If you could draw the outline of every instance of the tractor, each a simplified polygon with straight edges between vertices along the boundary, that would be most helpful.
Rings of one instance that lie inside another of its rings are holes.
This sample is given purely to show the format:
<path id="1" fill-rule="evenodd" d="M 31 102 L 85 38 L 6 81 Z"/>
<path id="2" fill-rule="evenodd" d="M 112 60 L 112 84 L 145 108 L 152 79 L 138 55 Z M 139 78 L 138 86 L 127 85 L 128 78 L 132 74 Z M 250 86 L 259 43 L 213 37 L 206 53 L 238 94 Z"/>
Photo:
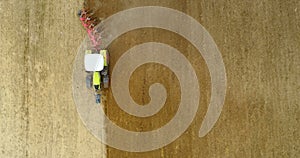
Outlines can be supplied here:
<path id="1" fill-rule="evenodd" d="M 86 81 L 86 86 L 88 89 L 92 89 L 95 93 L 96 103 L 99 104 L 101 103 L 101 93 L 103 89 L 105 89 L 109 88 L 109 54 L 107 50 L 94 51 L 90 50 L 86 50 L 85 53 L 84 59 L 84 63 L 85 71 L 87 72 Z"/>

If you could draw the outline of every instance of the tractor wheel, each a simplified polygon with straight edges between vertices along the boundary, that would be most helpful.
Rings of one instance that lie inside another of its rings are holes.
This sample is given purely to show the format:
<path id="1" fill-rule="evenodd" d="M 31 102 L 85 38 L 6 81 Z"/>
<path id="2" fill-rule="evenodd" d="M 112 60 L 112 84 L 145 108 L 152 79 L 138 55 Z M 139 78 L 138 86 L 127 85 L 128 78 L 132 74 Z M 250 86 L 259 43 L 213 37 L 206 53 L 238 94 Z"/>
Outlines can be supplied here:
<path id="1" fill-rule="evenodd" d="M 86 87 L 89 89 L 93 88 L 92 87 L 92 75 L 90 74 L 89 73 L 86 77 Z"/>
<path id="2" fill-rule="evenodd" d="M 108 87 L 109 89 L 109 77 L 107 74 L 105 77 L 104 75 L 103 82 L 103 88 L 107 89 Z"/>

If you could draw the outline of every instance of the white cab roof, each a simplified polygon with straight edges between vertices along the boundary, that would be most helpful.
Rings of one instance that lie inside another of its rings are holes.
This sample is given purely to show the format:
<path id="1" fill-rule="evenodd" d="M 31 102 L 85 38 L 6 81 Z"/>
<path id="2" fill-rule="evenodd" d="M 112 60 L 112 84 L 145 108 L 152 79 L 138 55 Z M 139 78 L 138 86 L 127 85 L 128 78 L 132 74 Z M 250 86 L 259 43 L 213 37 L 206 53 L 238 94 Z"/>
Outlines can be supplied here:
<path id="1" fill-rule="evenodd" d="M 84 62 L 85 70 L 88 71 L 102 71 L 104 66 L 104 59 L 102 55 L 100 54 L 86 54 L 84 58 Z"/>

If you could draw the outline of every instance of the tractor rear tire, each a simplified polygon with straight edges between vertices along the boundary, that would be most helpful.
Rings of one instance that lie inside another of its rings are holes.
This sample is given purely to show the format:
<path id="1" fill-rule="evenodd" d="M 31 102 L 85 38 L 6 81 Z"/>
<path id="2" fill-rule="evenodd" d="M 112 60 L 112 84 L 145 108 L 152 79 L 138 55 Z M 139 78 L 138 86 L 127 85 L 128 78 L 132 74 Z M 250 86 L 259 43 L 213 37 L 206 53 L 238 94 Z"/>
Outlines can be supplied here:
<path id="1" fill-rule="evenodd" d="M 93 88 L 92 87 L 92 75 L 91 74 L 87 74 L 86 79 L 86 87 L 89 89 Z"/>

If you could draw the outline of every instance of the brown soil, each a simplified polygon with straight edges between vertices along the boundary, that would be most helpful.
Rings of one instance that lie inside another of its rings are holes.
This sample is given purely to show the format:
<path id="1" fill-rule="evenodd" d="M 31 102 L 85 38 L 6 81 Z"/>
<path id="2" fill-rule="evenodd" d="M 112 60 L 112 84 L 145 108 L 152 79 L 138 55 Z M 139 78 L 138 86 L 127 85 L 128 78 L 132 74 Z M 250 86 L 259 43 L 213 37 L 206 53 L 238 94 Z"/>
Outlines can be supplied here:
<path id="1" fill-rule="evenodd" d="M 152 5 L 168 7 L 184 12 L 196 19 L 209 31 L 221 51 L 227 72 L 227 90 L 226 101 L 220 118 L 211 132 L 203 138 L 198 138 L 198 131 L 206 111 L 210 97 L 210 76 L 204 60 L 190 43 L 175 33 L 159 29 L 140 29 L 126 33 L 112 43 L 109 47 L 112 68 L 122 53 L 135 45 L 149 41 L 154 41 L 168 44 L 180 50 L 192 64 L 198 76 L 201 89 L 200 109 L 194 121 L 187 131 L 175 141 L 166 147 L 153 151 L 142 153 L 131 153 L 104 146 L 91 134 L 87 130 L 78 116 L 72 97 L 72 77 L 73 63 L 79 46 L 86 34 L 75 13 L 82 6 L 82 1 L 36 1 L 32 0 L 20 1 L 14 0 L 6 1 L 2 0 L 0 4 L 1 17 L 0 30 L 0 73 L 0 89 L 0 158 L 23 157 L 79 157 L 128 157 L 300 157 L 300 127 L 299 120 L 300 112 L 299 107 L 300 99 L 300 44 L 300 2 L 296 0 L 284 1 L 262 1 L 258 0 L 248 1 L 177 1 L 147 0 L 139 1 L 135 0 L 123 1 L 88 1 L 88 5 L 97 9 L 98 18 L 105 18 L 122 10 L 139 6 Z M 145 104 L 149 102 L 148 89 L 152 83 L 159 82 L 164 84 L 168 92 L 168 97 L 165 107 L 158 113 L 151 117 L 141 119 L 127 114 L 118 107 L 109 91 L 107 101 L 111 104 L 107 109 L 107 116 L 121 127 L 135 131 L 147 131 L 161 127 L 173 117 L 178 107 L 180 92 L 177 79 L 169 69 L 157 64 L 147 64 L 138 68 L 131 77 L 130 84 L 130 92 L 135 101 L 140 104 Z"/>

